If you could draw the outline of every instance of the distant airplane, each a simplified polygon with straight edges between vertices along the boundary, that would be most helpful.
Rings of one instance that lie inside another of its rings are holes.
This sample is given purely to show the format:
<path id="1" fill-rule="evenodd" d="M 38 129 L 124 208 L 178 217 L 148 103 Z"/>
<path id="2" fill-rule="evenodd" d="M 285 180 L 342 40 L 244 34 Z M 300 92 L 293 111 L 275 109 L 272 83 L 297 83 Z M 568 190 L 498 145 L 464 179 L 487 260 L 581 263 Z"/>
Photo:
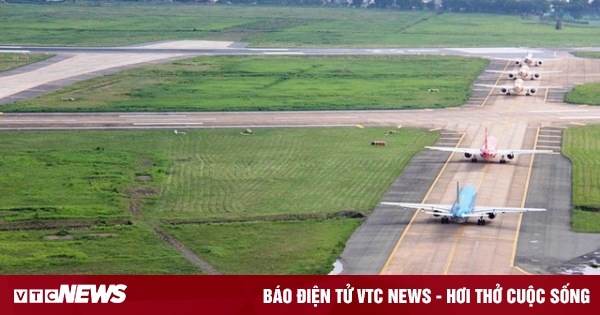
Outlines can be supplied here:
<path id="1" fill-rule="evenodd" d="M 479 149 L 470 148 L 440 147 L 426 146 L 425 148 L 442 151 L 455 152 L 464 153 L 465 158 L 470 158 L 472 162 L 477 162 L 477 155 L 478 155 L 485 160 L 490 160 L 499 155 L 501 156 L 499 162 L 501 165 L 506 163 L 505 157 L 511 160 L 517 155 L 522 154 L 549 153 L 554 152 L 551 150 L 497 150 L 498 142 L 497 138 L 488 135 L 487 127 L 485 130 L 485 138 L 483 146 Z"/>
<path id="2" fill-rule="evenodd" d="M 454 222 L 465 223 L 471 217 L 479 217 L 477 225 L 485 225 L 484 215 L 490 219 L 494 219 L 498 213 L 520 213 L 532 211 L 546 211 L 546 209 L 540 208 L 495 207 L 483 206 L 475 206 L 474 203 L 477 195 L 476 190 L 473 186 L 467 185 L 460 190 L 458 181 L 456 189 L 457 194 L 456 199 L 452 205 L 439 204 L 398 203 L 392 202 L 383 202 L 380 204 L 390 205 L 394 205 L 402 207 L 420 209 L 427 214 L 431 214 L 435 217 L 442 216 L 441 223 L 449 223 L 450 217 Z"/>
<path id="3" fill-rule="evenodd" d="M 538 71 L 534 72 L 530 70 L 530 68 L 526 65 L 521 65 L 518 71 L 508 71 L 490 70 L 486 70 L 486 72 L 497 73 L 508 74 L 508 78 L 515 80 L 519 78 L 524 80 L 527 79 L 532 80 L 539 79 L 541 73 L 556 73 L 560 71 Z"/>
<path id="4" fill-rule="evenodd" d="M 533 54 L 527 49 L 527 53 L 523 58 L 516 60 L 515 59 L 497 58 L 495 59 L 514 61 L 517 66 L 519 66 L 526 65 L 530 67 L 533 66 L 540 66 L 544 63 L 543 62 L 542 60 L 533 58 Z M 550 60 L 556 60 L 554 59 L 546 59 L 547 61 Z"/>
<path id="5" fill-rule="evenodd" d="M 514 61 L 517 66 L 525 65 L 530 66 L 541 66 L 543 62 L 541 61 L 543 60 L 534 60 L 532 53 L 531 53 L 528 51 L 526 56 L 521 60 Z"/>
<path id="6" fill-rule="evenodd" d="M 475 86 L 487 87 L 496 88 L 500 88 L 501 93 L 508 95 L 514 94 L 516 95 L 524 93 L 528 96 L 536 93 L 538 89 L 549 89 L 564 88 L 561 86 L 545 86 L 525 87 L 523 79 L 518 78 L 520 79 L 516 79 L 513 85 L 493 85 L 479 84 L 475 84 Z"/>

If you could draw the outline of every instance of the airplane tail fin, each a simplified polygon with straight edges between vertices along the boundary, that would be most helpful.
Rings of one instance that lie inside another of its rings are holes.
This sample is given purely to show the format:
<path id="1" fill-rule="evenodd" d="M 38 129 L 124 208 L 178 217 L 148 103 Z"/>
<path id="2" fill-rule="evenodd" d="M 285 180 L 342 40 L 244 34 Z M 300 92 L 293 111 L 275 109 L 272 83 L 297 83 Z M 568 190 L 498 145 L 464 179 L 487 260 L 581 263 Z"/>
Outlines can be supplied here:
<path id="1" fill-rule="evenodd" d="M 487 151 L 488 145 L 488 131 L 487 126 L 485 129 L 485 133 L 484 146 L 486 149 Z"/>
<path id="2" fill-rule="evenodd" d="M 460 202 L 460 200 L 459 195 L 460 197 L 460 190 L 459 183 L 457 180 L 456 187 L 456 198 L 458 205 Z"/>

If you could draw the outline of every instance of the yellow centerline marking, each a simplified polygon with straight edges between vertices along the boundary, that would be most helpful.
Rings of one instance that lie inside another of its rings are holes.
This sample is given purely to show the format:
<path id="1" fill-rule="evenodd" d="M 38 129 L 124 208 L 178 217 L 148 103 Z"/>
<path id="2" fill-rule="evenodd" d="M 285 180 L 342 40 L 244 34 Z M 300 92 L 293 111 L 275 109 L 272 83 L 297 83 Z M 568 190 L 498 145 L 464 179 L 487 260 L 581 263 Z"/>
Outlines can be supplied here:
<path id="1" fill-rule="evenodd" d="M 396 253 L 399 247 L 405 236 L 406 236 L 416 217 L 420 211 L 417 209 L 411 218 L 400 237 L 379 274 L 381 275 L 384 274 Z M 434 180 L 432 184 L 421 202 L 423 203 L 427 200 L 430 194 L 444 172 L 449 162 L 453 157 L 455 152 L 452 152 L 444 164 L 444 165 Z M 463 133 L 460 139 L 456 145 L 457 148 L 464 138 L 467 133 Z"/>
<path id="2" fill-rule="evenodd" d="M 490 90 L 490 91 L 483 101 L 478 107 L 482 107 L 485 105 L 492 93 L 495 89 L 495 87 Z M 500 80 L 502 76 L 502 74 L 500 74 L 494 85 L 494 86 L 498 85 L 498 83 Z M 505 72 L 510 63 L 510 61 L 509 60 L 502 71 Z"/>

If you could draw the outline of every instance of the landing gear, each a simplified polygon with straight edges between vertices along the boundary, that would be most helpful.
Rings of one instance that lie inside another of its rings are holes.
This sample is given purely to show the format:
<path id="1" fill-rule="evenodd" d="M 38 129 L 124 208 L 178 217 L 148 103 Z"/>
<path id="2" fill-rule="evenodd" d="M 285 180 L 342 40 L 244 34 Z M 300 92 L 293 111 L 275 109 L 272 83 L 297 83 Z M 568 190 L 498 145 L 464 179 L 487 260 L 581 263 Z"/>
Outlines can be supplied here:
<path id="1" fill-rule="evenodd" d="M 480 225 L 484 226 L 485 224 L 485 218 L 484 220 L 482 216 L 480 219 L 479 218 L 477 224 Z"/>
<path id="2" fill-rule="evenodd" d="M 444 224 L 448 224 L 449 222 L 449 218 L 447 217 L 442 217 L 441 219 L 441 223 Z"/>
<path id="3" fill-rule="evenodd" d="M 500 159 L 499 163 L 501 164 L 505 164 L 506 162 L 505 158 L 503 155 Z"/>
<path id="4" fill-rule="evenodd" d="M 471 162 L 473 163 L 477 162 L 477 158 L 473 157 L 472 159 L 471 157 Z"/>

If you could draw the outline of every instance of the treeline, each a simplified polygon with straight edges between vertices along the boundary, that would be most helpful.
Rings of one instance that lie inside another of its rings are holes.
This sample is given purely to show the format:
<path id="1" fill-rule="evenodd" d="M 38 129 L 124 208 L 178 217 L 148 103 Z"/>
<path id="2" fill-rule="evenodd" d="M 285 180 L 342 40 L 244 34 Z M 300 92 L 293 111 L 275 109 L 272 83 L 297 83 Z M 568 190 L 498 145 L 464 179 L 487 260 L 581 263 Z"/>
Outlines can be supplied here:
<path id="1" fill-rule="evenodd" d="M 435 10 L 439 12 L 461 12 L 484 13 L 532 15 L 542 15 L 550 13 L 552 17 L 563 18 L 569 16 L 578 19 L 586 15 L 600 15 L 600 0 L 552 0 L 82 0 L 4 0 L 5 2 L 20 3 L 58 3 L 62 2 L 75 3 L 127 2 L 146 3 L 164 3 L 168 2 L 183 3 L 199 3 L 245 5 L 301 6 L 339 6 L 397 10 Z"/>

